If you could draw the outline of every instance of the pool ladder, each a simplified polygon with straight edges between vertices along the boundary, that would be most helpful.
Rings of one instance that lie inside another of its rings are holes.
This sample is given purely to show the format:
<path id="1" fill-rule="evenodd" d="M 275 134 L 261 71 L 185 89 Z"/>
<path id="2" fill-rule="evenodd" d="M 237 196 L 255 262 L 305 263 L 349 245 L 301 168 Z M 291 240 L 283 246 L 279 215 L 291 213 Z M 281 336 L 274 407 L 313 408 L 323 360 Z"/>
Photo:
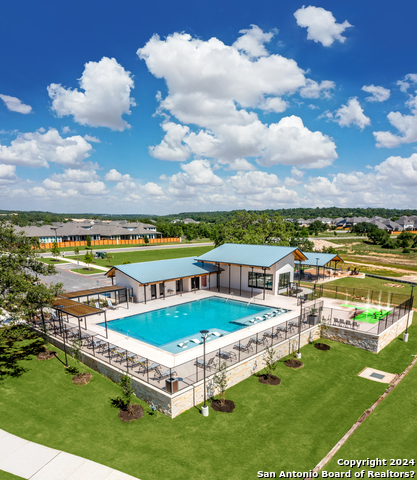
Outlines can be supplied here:
<path id="1" fill-rule="evenodd" d="M 230 294 L 230 298 L 234 295 L 234 294 L 232 291 Z M 230 299 L 229 298 L 227 298 L 225 303 L 228 303 L 226 302 Z"/>
<path id="2" fill-rule="evenodd" d="M 126 340 L 129 340 L 129 330 L 127 330 L 127 333 Z"/>
<path id="3" fill-rule="evenodd" d="M 253 296 L 248 303 L 247 305 L 248 307 L 250 303 L 251 303 L 254 298 Z"/>

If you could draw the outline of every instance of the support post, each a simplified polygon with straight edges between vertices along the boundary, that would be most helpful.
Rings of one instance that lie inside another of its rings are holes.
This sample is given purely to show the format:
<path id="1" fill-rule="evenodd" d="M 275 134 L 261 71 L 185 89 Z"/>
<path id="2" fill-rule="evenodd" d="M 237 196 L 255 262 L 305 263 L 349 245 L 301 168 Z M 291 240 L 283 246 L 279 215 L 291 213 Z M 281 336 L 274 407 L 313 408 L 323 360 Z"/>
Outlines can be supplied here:
<path id="1" fill-rule="evenodd" d="M 106 311 L 104 311 L 105 326 L 106 334 L 106 338 L 108 338 L 108 331 L 107 324 Z"/>
<path id="2" fill-rule="evenodd" d="M 242 280 L 242 265 L 240 265 L 240 295 L 241 297 L 242 286 L 241 288 Z"/>
<path id="3" fill-rule="evenodd" d="M 229 263 L 229 283 L 228 288 L 229 292 L 228 292 L 230 296 L 231 288 L 230 284 L 231 282 L 231 266 Z"/>

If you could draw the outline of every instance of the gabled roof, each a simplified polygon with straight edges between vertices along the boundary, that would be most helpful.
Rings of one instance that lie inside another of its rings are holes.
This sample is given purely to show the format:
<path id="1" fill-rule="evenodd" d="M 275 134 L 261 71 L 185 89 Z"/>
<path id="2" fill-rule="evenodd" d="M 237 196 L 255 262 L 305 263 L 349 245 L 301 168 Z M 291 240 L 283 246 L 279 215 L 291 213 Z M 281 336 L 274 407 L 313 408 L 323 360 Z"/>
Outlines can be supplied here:
<path id="1" fill-rule="evenodd" d="M 116 269 L 142 284 L 158 283 L 159 282 L 172 280 L 180 278 L 191 277 L 215 272 L 218 270 L 217 266 L 209 264 L 203 264 L 195 260 L 194 257 L 180 258 L 167 260 L 153 261 L 115 266 L 106 273 L 106 276 L 113 277 Z"/>
<path id="2" fill-rule="evenodd" d="M 336 254 L 325 253 L 307 252 L 302 252 L 306 256 L 306 260 L 301 262 L 302 265 L 315 266 L 324 267 L 328 263 L 332 261 L 343 262 L 343 260 Z"/>
<path id="3" fill-rule="evenodd" d="M 198 261 L 227 264 L 261 267 L 270 267 L 287 256 L 293 254 L 296 260 L 304 260 L 305 256 L 298 248 L 292 247 L 269 245 L 226 244 L 224 244 L 198 257 Z"/>

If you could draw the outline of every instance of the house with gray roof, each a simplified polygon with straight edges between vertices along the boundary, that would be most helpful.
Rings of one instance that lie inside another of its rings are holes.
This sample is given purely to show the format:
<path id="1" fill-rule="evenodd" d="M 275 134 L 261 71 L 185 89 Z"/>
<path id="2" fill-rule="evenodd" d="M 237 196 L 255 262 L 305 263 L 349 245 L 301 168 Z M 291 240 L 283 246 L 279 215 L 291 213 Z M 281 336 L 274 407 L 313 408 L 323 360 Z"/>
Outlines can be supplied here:
<path id="1" fill-rule="evenodd" d="M 295 247 L 267 245 L 224 244 L 196 258 L 191 257 L 180 259 L 141 263 L 115 266 L 106 273 L 107 277 L 115 277 L 116 284 L 133 289 L 134 294 L 138 301 L 142 301 L 190 291 L 197 289 L 222 289 L 237 295 L 242 295 L 242 291 L 250 292 L 251 295 L 267 292 L 274 295 L 286 290 L 288 285 L 294 282 L 294 263 L 307 260 L 306 255 Z"/>

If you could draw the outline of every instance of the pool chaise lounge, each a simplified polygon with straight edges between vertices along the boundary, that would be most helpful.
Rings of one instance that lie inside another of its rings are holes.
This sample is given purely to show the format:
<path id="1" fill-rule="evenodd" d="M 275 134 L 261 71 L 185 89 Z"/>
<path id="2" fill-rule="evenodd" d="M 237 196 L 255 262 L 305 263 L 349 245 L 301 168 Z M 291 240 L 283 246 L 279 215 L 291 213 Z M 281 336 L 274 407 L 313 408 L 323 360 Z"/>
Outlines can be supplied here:
<path id="1" fill-rule="evenodd" d="M 201 368 L 204 368 L 204 366 L 209 369 L 214 368 L 215 368 L 214 363 L 215 357 L 212 357 L 211 359 L 206 362 L 203 361 L 205 360 L 199 359 L 198 358 L 194 364 L 194 365 Z"/>

